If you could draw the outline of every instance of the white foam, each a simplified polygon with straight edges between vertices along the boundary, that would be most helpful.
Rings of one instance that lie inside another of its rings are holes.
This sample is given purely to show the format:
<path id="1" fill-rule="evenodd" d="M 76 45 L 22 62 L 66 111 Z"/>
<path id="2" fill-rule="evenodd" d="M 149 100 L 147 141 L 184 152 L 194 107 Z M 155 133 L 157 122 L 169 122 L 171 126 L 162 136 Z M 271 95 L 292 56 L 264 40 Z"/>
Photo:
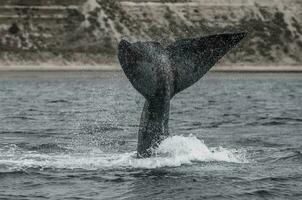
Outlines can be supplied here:
<path id="1" fill-rule="evenodd" d="M 158 148 L 153 152 L 156 156 L 144 159 L 139 159 L 135 158 L 135 152 L 114 154 L 105 153 L 98 149 L 94 148 L 87 152 L 54 153 L 50 154 L 44 154 L 34 151 L 23 151 L 19 148 L 15 146 L 6 147 L 0 150 L 0 170 L 3 166 L 12 170 L 28 168 L 37 168 L 76 169 L 94 170 L 112 168 L 149 168 L 172 167 L 176 167 L 185 164 L 194 164 L 194 162 L 208 162 L 213 161 L 239 163 L 248 163 L 244 153 L 237 150 L 229 150 L 221 147 L 217 148 L 209 148 L 200 140 L 194 136 L 190 136 L 176 136 L 170 137 L 163 141 Z"/>
<path id="2" fill-rule="evenodd" d="M 183 136 L 176 136 L 170 137 L 163 141 L 160 145 L 154 152 L 157 156 L 145 159 L 131 159 L 131 166 L 141 168 L 150 168 L 169 167 L 173 167 L 180 166 L 184 164 L 191 164 L 194 162 L 205 162 L 216 161 L 238 163 L 247 163 L 248 161 L 245 157 L 245 153 L 237 150 L 229 150 L 221 147 L 215 148 L 209 148 L 205 145 L 203 141 L 192 135 L 187 137 Z"/>

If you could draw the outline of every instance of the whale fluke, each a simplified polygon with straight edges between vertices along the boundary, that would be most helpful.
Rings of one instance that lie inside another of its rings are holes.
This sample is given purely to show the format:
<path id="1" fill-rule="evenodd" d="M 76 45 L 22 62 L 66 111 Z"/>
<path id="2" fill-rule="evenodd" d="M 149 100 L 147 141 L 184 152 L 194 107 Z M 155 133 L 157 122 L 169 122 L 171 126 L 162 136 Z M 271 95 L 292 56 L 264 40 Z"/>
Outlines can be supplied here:
<path id="1" fill-rule="evenodd" d="M 232 33 L 228 34 L 221 34 L 204 37 L 178 40 L 165 48 L 159 42 L 139 42 L 133 43 L 123 40 L 119 43 L 118 50 L 118 58 L 122 68 L 127 77 L 130 81 L 134 88 L 144 96 L 146 100 L 140 121 L 140 125 L 138 137 L 138 157 L 147 157 L 151 156 L 153 148 L 156 148 L 159 143 L 169 135 L 168 128 L 170 101 L 174 95 L 191 86 L 210 70 L 212 66 L 232 48 L 236 46 L 246 35 L 246 33 Z"/>
<path id="2" fill-rule="evenodd" d="M 246 35 L 246 33 L 236 33 L 234 34 L 225 34 L 213 35 L 205 37 L 199 38 L 189 39 L 185 39 L 179 40 L 167 47 L 169 54 L 169 58 L 171 61 L 171 65 L 175 67 L 175 94 L 183 90 L 192 85 L 196 82 L 212 68 L 228 51 L 239 43 Z"/>

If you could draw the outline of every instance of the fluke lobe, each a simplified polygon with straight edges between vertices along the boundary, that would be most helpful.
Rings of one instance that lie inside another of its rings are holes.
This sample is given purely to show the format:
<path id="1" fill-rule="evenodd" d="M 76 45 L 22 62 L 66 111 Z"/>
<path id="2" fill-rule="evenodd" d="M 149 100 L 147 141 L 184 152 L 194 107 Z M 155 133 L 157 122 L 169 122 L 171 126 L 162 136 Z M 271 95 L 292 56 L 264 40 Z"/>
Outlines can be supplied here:
<path id="1" fill-rule="evenodd" d="M 152 149 L 156 148 L 162 140 L 166 138 L 169 134 L 168 128 L 170 104 L 170 100 L 178 93 L 192 85 L 208 72 L 212 66 L 232 48 L 236 46 L 246 35 L 246 33 L 230 33 L 228 34 L 220 34 L 204 37 L 178 40 L 172 44 L 166 47 L 161 46 L 159 42 L 142 42 L 130 43 L 125 40 L 121 40 L 118 47 L 118 58 L 122 68 L 127 77 L 135 89 L 143 95 L 146 99 L 141 117 L 138 135 L 137 157 L 150 157 L 152 154 Z"/>

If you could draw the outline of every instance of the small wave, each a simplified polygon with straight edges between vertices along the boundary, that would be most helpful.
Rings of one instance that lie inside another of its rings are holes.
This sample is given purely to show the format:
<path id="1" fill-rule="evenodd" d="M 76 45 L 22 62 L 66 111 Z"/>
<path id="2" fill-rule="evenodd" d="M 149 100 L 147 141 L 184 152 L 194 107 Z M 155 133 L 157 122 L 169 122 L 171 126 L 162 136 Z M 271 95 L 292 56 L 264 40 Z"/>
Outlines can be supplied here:
<path id="1" fill-rule="evenodd" d="M 57 100 L 49 100 L 46 102 L 50 103 L 54 103 L 52 104 L 59 103 L 71 103 L 69 101 L 61 99 Z"/>
<path id="2" fill-rule="evenodd" d="M 293 162 L 297 162 L 301 163 L 302 161 L 302 155 L 301 151 L 299 151 L 297 150 L 281 156 L 277 158 L 275 158 L 273 162 L 286 162 L 290 161 Z"/>
<path id="3" fill-rule="evenodd" d="M 62 151 L 66 151 L 69 149 L 60 146 L 56 144 L 52 143 L 48 143 L 44 144 L 41 144 L 37 146 L 33 146 L 28 148 L 28 150 L 33 151 L 41 152 L 46 153 L 55 152 Z"/>
<path id="4" fill-rule="evenodd" d="M 0 134 L 5 134 L 9 135 L 10 134 L 21 134 L 19 135 L 25 134 L 23 135 L 30 134 L 35 134 L 35 132 L 25 131 L 2 131 L 4 132 L 0 132 Z"/>
<path id="5" fill-rule="evenodd" d="M 287 117 L 258 117 L 257 116 L 256 121 L 250 122 L 246 122 L 245 125 L 250 126 L 275 126 L 286 125 L 301 124 L 302 120 L 301 118 Z"/>
<path id="6" fill-rule="evenodd" d="M 275 117 L 272 119 L 281 121 L 294 122 L 302 122 L 302 119 L 300 118 L 285 117 Z"/>
<path id="7" fill-rule="evenodd" d="M 236 140 L 236 143 L 244 146 L 254 146 L 271 147 L 279 147 L 284 145 L 285 144 L 270 142 L 271 141 L 267 141 L 260 137 L 253 137 L 249 138 L 243 138 Z"/>
<path id="8" fill-rule="evenodd" d="M 35 151 L 25 151 L 15 145 L 13 145 L 0 149 L 1 154 L 0 157 L 0 171 L 3 166 L 11 170 L 33 168 L 45 169 L 49 168 L 60 169 L 78 169 L 93 170 L 119 168 L 148 168 L 175 167 L 187 164 L 193 164 L 196 162 L 207 162 L 214 161 L 219 162 L 248 163 L 244 153 L 237 150 L 231 150 L 220 147 L 216 148 L 208 148 L 203 141 L 198 139 L 194 136 L 173 136 L 164 140 L 154 152 L 154 157 L 142 159 L 136 159 L 136 152 L 124 153 L 105 153 L 95 147 L 88 152 L 66 152 L 48 153 L 48 154 Z"/>
<path id="9" fill-rule="evenodd" d="M 13 119 L 26 120 L 37 120 L 35 118 L 23 116 L 14 116 L 10 117 L 6 117 L 5 119 Z"/>
<path id="10" fill-rule="evenodd" d="M 253 196 L 258 196 L 262 197 L 262 198 L 267 196 L 268 197 L 269 197 L 274 194 L 269 190 L 265 189 L 256 189 L 258 190 L 249 191 L 251 192 L 246 192 L 245 194 Z"/>
<path id="11" fill-rule="evenodd" d="M 272 120 L 274 121 L 269 121 L 261 123 L 260 124 L 264 126 L 273 126 L 284 125 L 287 123 L 283 121 L 276 121 Z"/>

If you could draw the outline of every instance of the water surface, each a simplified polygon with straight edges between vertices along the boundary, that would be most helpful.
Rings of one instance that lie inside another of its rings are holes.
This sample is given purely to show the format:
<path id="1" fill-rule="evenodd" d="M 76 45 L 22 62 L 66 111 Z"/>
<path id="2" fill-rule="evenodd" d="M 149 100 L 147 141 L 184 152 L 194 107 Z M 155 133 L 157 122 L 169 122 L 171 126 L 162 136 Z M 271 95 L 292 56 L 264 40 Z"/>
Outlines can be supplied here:
<path id="1" fill-rule="evenodd" d="M 138 124 L 144 100 L 132 87 L 123 74 L 118 72 L 1 72 L 0 77 L 0 199 L 155 199 L 302 199 L 302 74 L 250 74 L 214 73 L 210 74 L 193 86 L 179 94 L 172 100 L 170 120 L 171 137 L 164 141 L 156 151 L 157 157 L 146 159 L 135 159 L 135 153 L 137 138 Z"/>

